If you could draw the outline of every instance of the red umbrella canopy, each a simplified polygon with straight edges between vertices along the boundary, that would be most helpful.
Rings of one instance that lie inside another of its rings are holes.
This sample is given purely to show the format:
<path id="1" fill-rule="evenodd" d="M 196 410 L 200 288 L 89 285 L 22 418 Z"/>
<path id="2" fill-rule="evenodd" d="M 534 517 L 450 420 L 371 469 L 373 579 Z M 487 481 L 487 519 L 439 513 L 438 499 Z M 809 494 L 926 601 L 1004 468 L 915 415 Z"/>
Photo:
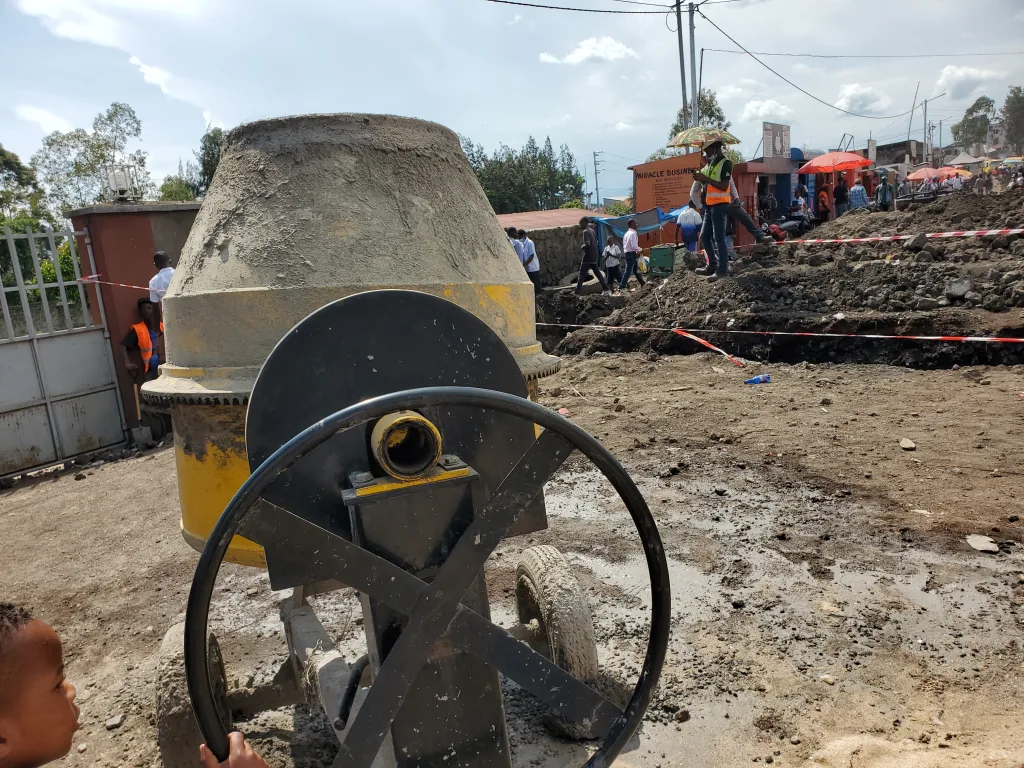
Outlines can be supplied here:
<path id="1" fill-rule="evenodd" d="M 854 153 L 836 151 L 827 153 L 814 158 L 799 168 L 797 173 L 802 174 L 827 173 L 838 171 L 846 171 L 873 165 L 873 161 Z"/>

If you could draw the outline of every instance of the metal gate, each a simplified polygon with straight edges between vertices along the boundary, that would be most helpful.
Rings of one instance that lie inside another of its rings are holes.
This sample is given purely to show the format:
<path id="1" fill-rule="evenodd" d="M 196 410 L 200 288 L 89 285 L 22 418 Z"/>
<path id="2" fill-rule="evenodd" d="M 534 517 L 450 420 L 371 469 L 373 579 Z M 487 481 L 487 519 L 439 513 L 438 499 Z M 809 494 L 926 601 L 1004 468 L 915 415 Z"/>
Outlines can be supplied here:
<path id="1" fill-rule="evenodd" d="M 14 233 L 6 225 L 0 245 L 0 309 L 4 318 L 0 340 L 0 477 L 46 466 L 125 441 L 126 426 L 102 301 L 97 285 L 90 290 L 81 282 L 83 271 L 74 236 L 82 236 L 86 245 L 89 275 L 96 271 L 87 232 L 55 231 Z"/>

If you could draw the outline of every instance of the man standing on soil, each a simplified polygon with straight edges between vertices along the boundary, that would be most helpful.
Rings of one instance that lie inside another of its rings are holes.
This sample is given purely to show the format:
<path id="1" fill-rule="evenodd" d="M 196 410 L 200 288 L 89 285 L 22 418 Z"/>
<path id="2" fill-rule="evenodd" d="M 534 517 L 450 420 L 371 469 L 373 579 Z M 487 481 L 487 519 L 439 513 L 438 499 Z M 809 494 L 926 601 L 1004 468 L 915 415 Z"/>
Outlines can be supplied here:
<path id="1" fill-rule="evenodd" d="M 868 200 L 866 191 L 863 185 L 862 180 L 858 177 L 855 181 L 854 186 L 850 189 L 849 200 L 849 209 L 868 208 Z"/>
<path id="2" fill-rule="evenodd" d="M 694 174 L 694 178 L 703 184 L 701 199 L 704 223 L 701 239 L 708 261 L 707 267 L 696 270 L 697 274 L 708 275 L 711 282 L 728 276 L 728 250 L 726 242 L 726 230 L 731 202 L 730 185 L 732 174 L 732 163 L 724 154 L 724 144 L 720 141 L 716 140 L 707 143 L 703 148 L 706 164 L 700 171 Z"/>
<path id="3" fill-rule="evenodd" d="M 642 275 L 637 270 L 638 260 L 642 252 L 638 240 L 637 222 L 631 218 L 627 224 L 627 230 L 623 238 L 623 248 L 626 264 L 619 286 L 620 290 L 625 289 L 631 275 L 635 276 L 641 287 L 645 284 Z"/>
<path id="4" fill-rule="evenodd" d="M 843 215 L 848 208 L 849 202 L 849 189 L 846 182 L 845 175 L 840 174 L 834 192 L 835 216 L 837 219 Z"/>
<path id="5" fill-rule="evenodd" d="M 133 325 L 121 343 L 125 369 L 136 382 L 141 366 L 133 360 L 129 353 L 138 350 L 143 376 L 142 383 L 157 378 L 158 367 L 164 358 L 163 341 L 164 324 L 157 318 L 155 303 L 148 298 L 140 298 L 137 303 L 141 321 Z"/>
<path id="6" fill-rule="evenodd" d="M 585 216 L 578 221 L 583 234 L 583 242 L 581 246 L 582 254 L 582 260 L 578 275 L 576 294 L 582 294 L 582 289 L 591 272 L 596 276 L 600 283 L 604 294 L 610 294 L 609 286 L 598 265 L 599 261 L 599 254 L 597 242 L 597 235 L 591 227 L 589 218 Z"/>

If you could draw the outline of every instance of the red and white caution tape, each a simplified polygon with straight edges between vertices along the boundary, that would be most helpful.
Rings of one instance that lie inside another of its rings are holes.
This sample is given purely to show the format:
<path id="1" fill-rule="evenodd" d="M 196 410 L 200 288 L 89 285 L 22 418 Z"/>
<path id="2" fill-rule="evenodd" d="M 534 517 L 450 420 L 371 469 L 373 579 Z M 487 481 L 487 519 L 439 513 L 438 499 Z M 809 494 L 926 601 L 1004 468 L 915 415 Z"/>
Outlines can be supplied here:
<path id="1" fill-rule="evenodd" d="M 149 286 L 140 286 L 106 281 L 98 280 L 99 274 L 82 277 L 77 281 L 86 284 L 104 284 L 114 286 L 149 291 Z"/>
<path id="2" fill-rule="evenodd" d="M 694 335 L 690 332 L 682 329 L 671 329 L 673 333 L 690 339 L 722 355 L 735 365 L 742 368 L 744 364 L 727 353 L 709 342 L 699 337 Z"/>
<path id="3" fill-rule="evenodd" d="M 940 336 L 865 334 L 819 332 L 797 332 L 718 329 L 687 329 L 639 326 L 622 326 L 582 325 L 536 322 L 537 326 L 616 331 L 656 331 L 671 332 L 691 338 L 708 347 L 728 357 L 726 353 L 693 335 L 694 332 L 703 334 L 712 333 L 746 335 L 787 336 L 841 338 L 854 338 L 956 342 L 1011 343 L 1024 343 L 1024 338 L 985 336 Z"/>
<path id="4" fill-rule="evenodd" d="M 803 239 L 782 241 L 779 245 L 790 244 L 828 244 L 859 243 L 905 241 L 914 239 L 918 235 L 893 235 L 872 237 L 825 239 Z M 1012 228 L 1008 229 L 997 229 L 928 233 L 924 234 L 928 239 L 966 237 L 975 237 L 1020 234 L 1024 233 L 1024 228 Z"/>

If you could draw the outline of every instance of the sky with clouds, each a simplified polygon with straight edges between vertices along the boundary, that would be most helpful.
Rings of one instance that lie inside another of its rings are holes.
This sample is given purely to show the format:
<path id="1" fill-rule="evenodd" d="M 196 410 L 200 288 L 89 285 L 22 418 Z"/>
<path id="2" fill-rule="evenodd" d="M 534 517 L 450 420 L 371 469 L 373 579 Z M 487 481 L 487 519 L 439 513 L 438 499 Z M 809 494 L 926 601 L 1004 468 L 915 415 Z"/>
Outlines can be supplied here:
<path id="1" fill-rule="evenodd" d="M 0 0 L 0 29 L 4 30 L 5 65 L 0 74 L 0 143 L 28 159 L 49 131 L 89 126 L 93 117 L 115 100 L 132 104 L 143 122 L 143 145 L 157 181 L 191 156 L 207 123 L 228 127 L 259 118 L 314 112 L 384 112 L 436 120 L 492 150 L 501 142 L 519 148 L 529 135 L 569 144 L 593 184 L 592 151 L 602 151 L 601 195 L 628 193 L 631 175 L 625 168 L 663 145 L 681 99 L 674 19 L 661 15 L 610 15 L 535 9 L 473 0 L 303 0 Z M 978 95 L 988 94 L 1000 105 L 1010 85 L 1024 84 L 1024 55 L 913 59 L 844 59 L 764 58 L 765 62 L 806 91 L 839 108 L 886 119 L 853 118 L 816 102 L 746 56 L 707 51 L 704 56 L 703 84 L 715 89 L 748 158 L 758 145 L 762 120 L 790 123 L 794 145 L 830 149 L 847 132 L 863 147 L 869 135 L 884 141 L 906 137 L 909 117 L 889 118 L 909 109 L 919 82 L 921 98 L 947 93 L 929 106 L 928 119 L 948 127 Z M 748 49 L 757 51 L 862 54 L 995 52 L 1024 50 L 1024 6 L 1020 0 L 976 0 L 968 7 L 950 0 L 742 0 L 705 6 L 707 17 Z M 698 49 L 735 47 L 698 15 L 696 29 Z M 609 0 L 568 0 L 552 4 L 620 10 L 643 8 Z M 916 112 L 913 131 L 921 136 L 921 111 Z"/>

